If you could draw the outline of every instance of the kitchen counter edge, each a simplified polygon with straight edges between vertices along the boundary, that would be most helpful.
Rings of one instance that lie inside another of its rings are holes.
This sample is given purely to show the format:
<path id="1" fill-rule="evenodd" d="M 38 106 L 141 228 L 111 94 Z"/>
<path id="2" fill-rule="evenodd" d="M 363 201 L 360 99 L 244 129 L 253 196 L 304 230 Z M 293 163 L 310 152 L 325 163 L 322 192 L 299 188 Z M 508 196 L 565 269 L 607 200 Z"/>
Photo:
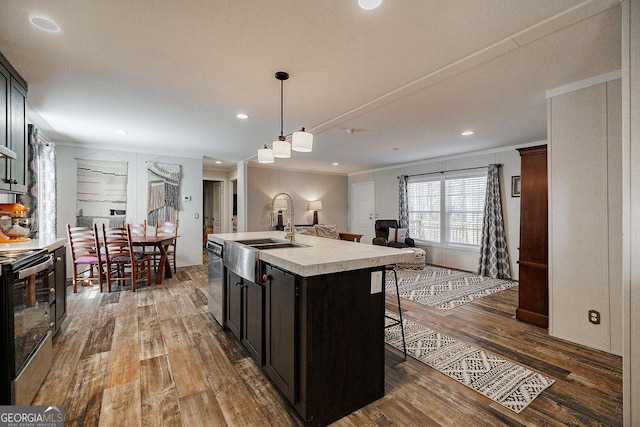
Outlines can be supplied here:
<path id="1" fill-rule="evenodd" d="M 0 243 L 0 253 L 10 251 L 23 251 L 45 249 L 48 251 L 53 251 L 65 245 L 68 240 L 65 238 L 57 238 L 53 239 L 33 239 L 29 241 L 25 242 Z"/>
<path id="2" fill-rule="evenodd" d="M 309 247 L 277 249 L 260 251 L 260 259 L 273 265 L 303 277 L 308 277 L 381 266 L 405 262 L 411 262 L 415 256 L 414 252 L 410 250 L 393 248 L 305 235 L 296 235 L 296 243 L 300 243 Z M 227 241 L 235 241 L 249 239 L 270 238 L 283 239 L 283 232 L 273 231 L 253 232 L 214 234 L 208 234 L 208 240 L 221 244 Z"/>

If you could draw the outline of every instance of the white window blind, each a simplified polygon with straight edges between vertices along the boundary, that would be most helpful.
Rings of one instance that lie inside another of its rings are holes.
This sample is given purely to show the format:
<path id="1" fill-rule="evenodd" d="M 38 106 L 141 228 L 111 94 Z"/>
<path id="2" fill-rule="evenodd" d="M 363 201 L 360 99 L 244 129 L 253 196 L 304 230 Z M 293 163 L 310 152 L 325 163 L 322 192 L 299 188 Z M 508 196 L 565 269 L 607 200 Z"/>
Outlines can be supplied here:
<path id="1" fill-rule="evenodd" d="M 441 182 L 439 177 L 435 180 L 414 182 L 408 182 L 407 185 L 409 216 L 409 233 L 412 238 L 426 241 L 437 242 L 441 242 Z"/>
<path id="2" fill-rule="evenodd" d="M 454 175 L 413 178 L 407 184 L 410 237 L 436 243 L 479 246 L 481 241 L 486 187 L 486 172 L 478 174 Z"/>
<path id="3" fill-rule="evenodd" d="M 445 222 L 446 242 L 456 244 L 472 245 L 479 246 L 481 241 L 483 221 L 486 185 L 487 176 L 472 176 L 474 177 L 445 178 Z"/>

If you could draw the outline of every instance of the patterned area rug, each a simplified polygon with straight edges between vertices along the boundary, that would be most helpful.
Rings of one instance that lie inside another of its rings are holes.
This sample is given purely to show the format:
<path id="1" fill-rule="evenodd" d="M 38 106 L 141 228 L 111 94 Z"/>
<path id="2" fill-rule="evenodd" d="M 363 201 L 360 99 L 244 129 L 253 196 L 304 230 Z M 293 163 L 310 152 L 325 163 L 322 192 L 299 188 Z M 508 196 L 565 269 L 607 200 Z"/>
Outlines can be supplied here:
<path id="1" fill-rule="evenodd" d="M 415 322 L 404 320 L 407 354 L 515 412 L 519 413 L 543 391 L 554 383 L 554 380 L 516 364 L 432 330 Z M 402 351 L 402 341 L 400 325 L 385 329 L 385 342 Z"/>
<path id="2" fill-rule="evenodd" d="M 493 279 L 466 272 L 428 265 L 423 270 L 397 269 L 399 285 L 400 296 L 415 302 L 443 310 L 448 310 L 482 297 L 502 291 L 518 285 L 511 280 Z M 396 294 L 393 273 L 386 273 L 386 293 Z"/>

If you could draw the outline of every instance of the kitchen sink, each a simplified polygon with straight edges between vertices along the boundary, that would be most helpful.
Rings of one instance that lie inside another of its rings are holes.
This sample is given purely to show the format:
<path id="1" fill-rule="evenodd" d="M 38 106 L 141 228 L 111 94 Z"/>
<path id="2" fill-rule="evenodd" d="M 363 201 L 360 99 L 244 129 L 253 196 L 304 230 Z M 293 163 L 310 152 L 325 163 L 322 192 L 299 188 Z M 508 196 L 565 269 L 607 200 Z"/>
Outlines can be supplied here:
<path id="1" fill-rule="evenodd" d="M 226 241 L 224 244 L 223 258 L 225 266 L 236 274 L 250 281 L 256 281 L 258 270 L 258 265 L 260 258 L 260 251 L 265 250 L 289 248 L 306 247 L 308 246 L 303 244 L 290 242 L 286 240 L 267 238 L 262 239 L 256 239 L 233 241 Z"/>
<path id="2" fill-rule="evenodd" d="M 266 238 L 262 239 L 241 240 L 234 242 L 236 243 L 252 247 L 253 248 L 261 250 L 274 249 L 284 248 L 307 247 L 307 245 L 291 242 L 285 240 L 270 238 Z"/>
<path id="3" fill-rule="evenodd" d="M 262 250 L 274 249 L 287 248 L 306 247 L 306 245 L 304 245 L 296 243 L 292 243 L 286 242 L 288 243 L 273 243 L 263 244 L 249 245 L 257 249 Z"/>

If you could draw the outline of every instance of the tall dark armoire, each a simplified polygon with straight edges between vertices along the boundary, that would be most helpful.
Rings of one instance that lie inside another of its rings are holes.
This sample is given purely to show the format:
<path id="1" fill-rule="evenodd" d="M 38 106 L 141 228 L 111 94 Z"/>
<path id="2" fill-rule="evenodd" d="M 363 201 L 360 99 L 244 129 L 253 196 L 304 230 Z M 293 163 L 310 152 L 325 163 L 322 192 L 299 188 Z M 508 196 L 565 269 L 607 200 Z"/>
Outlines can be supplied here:
<path id="1" fill-rule="evenodd" d="M 518 149 L 521 157 L 521 195 L 520 218 L 519 286 L 519 298 L 516 319 L 546 328 L 548 327 L 548 219 L 547 152 L 546 145 Z"/>

